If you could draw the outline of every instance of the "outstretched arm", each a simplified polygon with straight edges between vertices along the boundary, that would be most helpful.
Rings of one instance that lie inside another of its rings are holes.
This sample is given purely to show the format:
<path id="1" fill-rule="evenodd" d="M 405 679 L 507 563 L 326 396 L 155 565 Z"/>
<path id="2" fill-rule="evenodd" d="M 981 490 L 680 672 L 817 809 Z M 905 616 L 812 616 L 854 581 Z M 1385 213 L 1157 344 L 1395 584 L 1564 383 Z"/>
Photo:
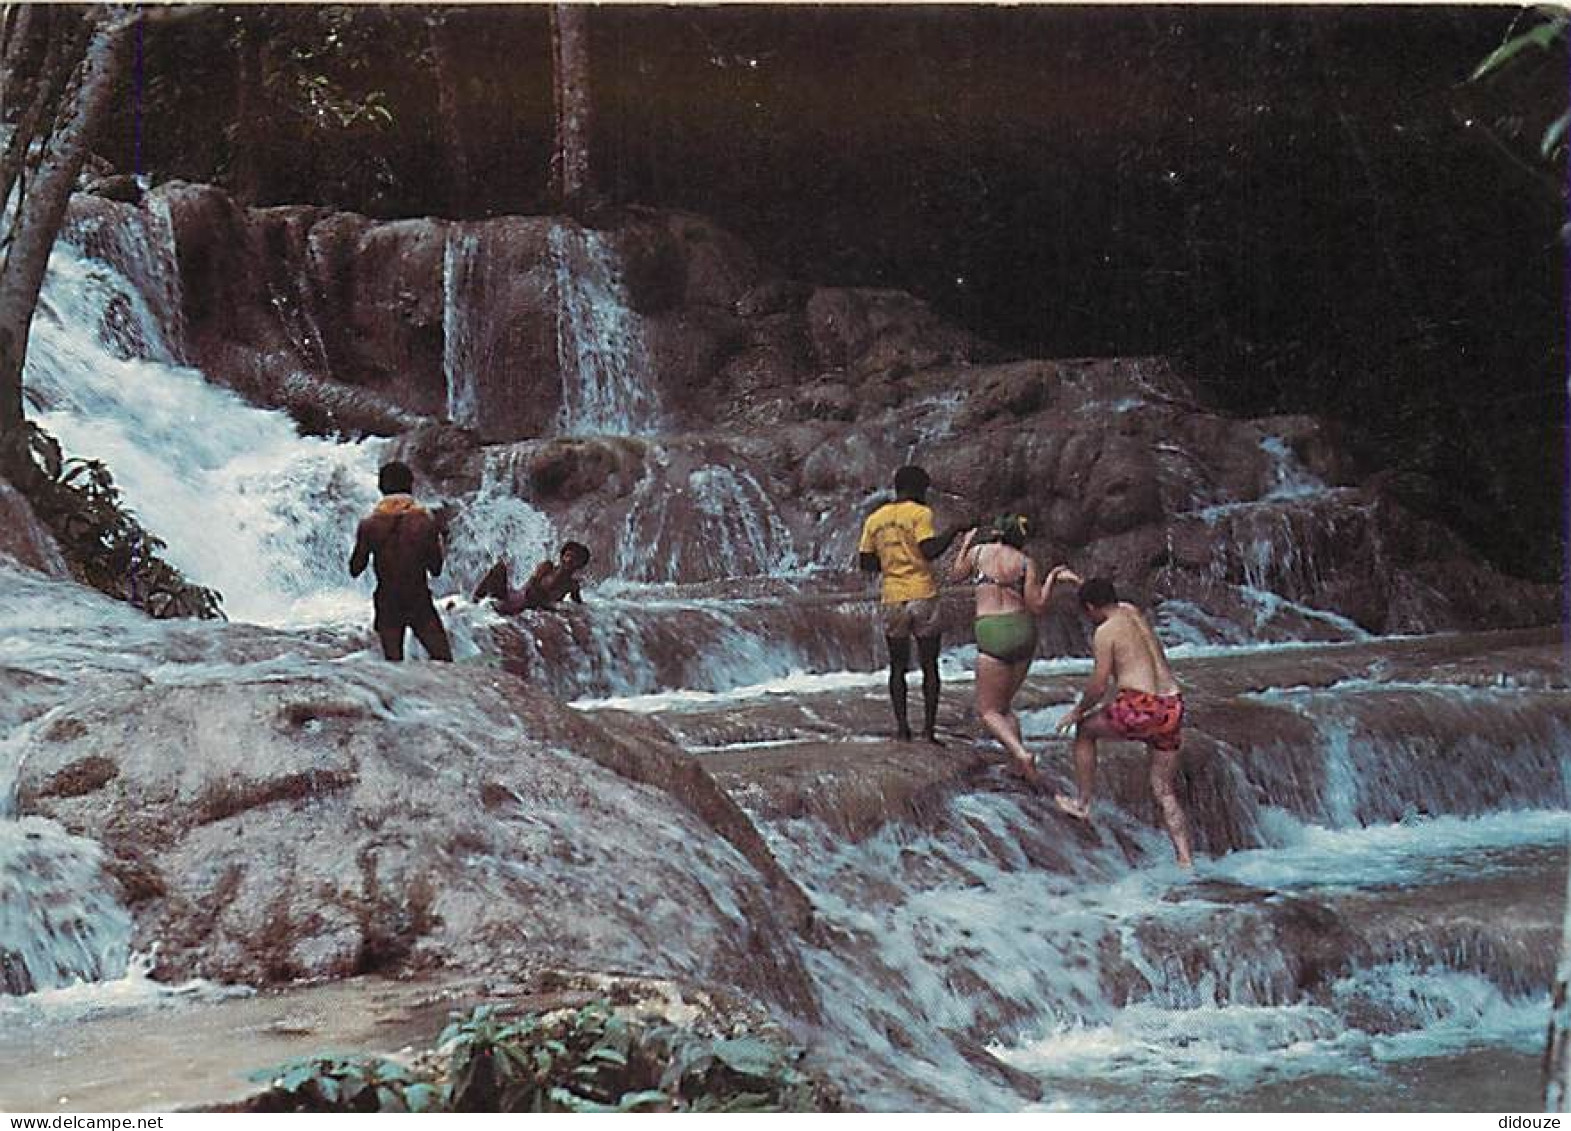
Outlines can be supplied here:
<path id="1" fill-rule="evenodd" d="M 971 559 L 976 530 L 975 526 L 966 530 L 960 547 L 949 569 L 949 578 L 954 581 L 963 581 L 967 578 L 974 567 Z"/>
<path id="2" fill-rule="evenodd" d="M 1083 583 L 1079 575 L 1066 565 L 1060 565 L 1052 568 L 1043 580 L 1036 598 L 1036 604 L 1033 611 L 1040 612 L 1046 608 L 1053 586 L 1059 582 L 1063 582 L 1078 585 Z M 1028 596 L 1028 604 L 1032 603 Z"/>
<path id="3" fill-rule="evenodd" d="M 1060 720 L 1057 730 L 1067 730 L 1081 721 L 1100 703 L 1110 685 L 1113 673 L 1112 635 L 1099 629 L 1093 637 L 1094 666 L 1092 674 L 1077 705 Z"/>
<path id="4" fill-rule="evenodd" d="M 949 548 L 955 538 L 968 529 L 974 529 L 974 523 L 958 524 L 939 535 L 920 541 L 918 546 L 925 559 L 932 561 L 942 556 Z"/>

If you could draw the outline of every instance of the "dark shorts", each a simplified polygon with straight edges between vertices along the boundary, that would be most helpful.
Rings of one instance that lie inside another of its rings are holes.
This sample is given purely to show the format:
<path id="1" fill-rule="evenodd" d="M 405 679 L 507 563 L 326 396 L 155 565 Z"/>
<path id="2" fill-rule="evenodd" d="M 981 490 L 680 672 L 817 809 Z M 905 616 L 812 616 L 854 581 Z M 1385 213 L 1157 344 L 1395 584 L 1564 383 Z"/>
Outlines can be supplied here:
<path id="1" fill-rule="evenodd" d="M 427 592 L 406 597 L 381 593 L 374 595 L 373 603 L 375 618 L 373 626 L 377 632 L 394 631 L 416 627 L 439 619 L 432 596 Z"/>
<path id="2" fill-rule="evenodd" d="M 404 653 L 405 631 L 411 631 L 434 660 L 450 661 L 452 657 L 451 643 L 429 592 L 406 597 L 377 592 L 373 600 L 375 614 L 374 627 L 385 657 L 391 660 L 402 660 Z"/>
<path id="3" fill-rule="evenodd" d="M 1158 752 L 1176 752 L 1181 747 L 1181 728 L 1184 712 L 1182 696 L 1177 694 L 1165 696 L 1129 689 L 1119 690 L 1105 714 L 1107 721 L 1122 738 L 1143 742 Z"/>
<path id="4" fill-rule="evenodd" d="M 888 638 L 900 639 L 915 636 L 919 638 L 930 638 L 941 633 L 941 608 L 939 599 L 934 597 L 901 602 L 887 603 L 880 605 L 880 618 L 884 635 Z"/>

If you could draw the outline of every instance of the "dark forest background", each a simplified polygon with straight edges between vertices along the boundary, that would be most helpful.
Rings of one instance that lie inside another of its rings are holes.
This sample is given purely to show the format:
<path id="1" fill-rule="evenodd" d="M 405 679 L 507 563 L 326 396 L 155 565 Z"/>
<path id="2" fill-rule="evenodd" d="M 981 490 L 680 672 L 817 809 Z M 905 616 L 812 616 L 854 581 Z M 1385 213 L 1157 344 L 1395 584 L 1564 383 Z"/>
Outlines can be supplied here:
<path id="1" fill-rule="evenodd" d="M 1502 7 L 625 7 L 589 9 L 596 186 L 603 201 L 683 208 L 714 216 L 787 272 L 816 283 L 904 288 L 1014 353 L 1045 357 L 1164 354 L 1183 359 L 1216 404 L 1236 413 L 1311 412 L 1328 416 L 1409 505 L 1447 522 L 1508 571 L 1549 579 L 1563 573 L 1562 476 L 1565 454 L 1564 174 L 1538 154 L 1538 139 L 1567 98 L 1564 40 L 1474 84 L 1469 73 L 1531 15 Z M 544 6 L 219 8 L 148 31 L 104 156 L 121 170 L 224 183 L 250 204 L 318 203 L 384 217 L 439 214 L 456 218 L 546 211 L 553 117 L 549 12 Z"/>

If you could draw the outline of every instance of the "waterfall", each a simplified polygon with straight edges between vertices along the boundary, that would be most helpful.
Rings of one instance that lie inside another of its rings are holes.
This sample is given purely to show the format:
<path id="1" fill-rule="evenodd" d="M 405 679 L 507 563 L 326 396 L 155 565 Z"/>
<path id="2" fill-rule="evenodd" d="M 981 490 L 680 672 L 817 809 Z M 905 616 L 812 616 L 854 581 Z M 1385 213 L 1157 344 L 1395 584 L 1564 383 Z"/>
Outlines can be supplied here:
<path id="1" fill-rule="evenodd" d="M 129 506 L 149 529 L 168 544 L 167 559 L 195 582 L 220 590 L 229 617 L 271 625 L 364 619 L 366 588 L 349 581 L 345 565 L 357 520 L 375 501 L 379 442 L 340 444 L 301 436 L 284 413 L 257 410 L 227 391 L 207 383 L 200 372 L 171 362 L 158 311 L 115 267 L 62 244 L 52 254 L 28 351 L 23 383 L 31 416 L 60 439 L 67 453 L 106 462 Z"/>
<path id="2" fill-rule="evenodd" d="M 1194 878 L 1179 875 L 1151 818 L 1137 751 L 1104 754 L 1105 803 L 1093 826 L 1074 825 L 987 766 L 957 784 L 923 786 L 910 816 L 849 837 L 811 814 L 832 803 L 837 754 L 855 777 L 916 753 L 876 741 L 887 721 L 882 646 L 865 586 L 803 573 L 792 531 L 746 467 L 669 444 L 655 450 L 617 534 L 615 581 L 590 588 L 587 607 L 504 619 L 460 601 L 443 604 L 462 657 L 485 645 L 535 687 L 564 696 L 619 696 L 578 706 L 643 710 L 698 757 L 799 755 L 809 783 L 796 795 L 760 770 L 735 793 L 787 871 L 810 893 L 824 944 L 800 949 L 827 1013 L 823 1045 L 846 1050 L 838 1067 L 867 1105 L 1014 1108 L 1037 1101 L 1084 1107 L 1273 1107 L 1296 1095 L 1377 1106 L 1417 1078 L 1462 1101 L 1477 1051 L 1532 1064 L 1544 1026 L 1550 931 L 1558 932 L 1571 728 L 1561 690 L 1352 680 L 1225 697 L 1244 720 L 1216 738 L 1196 769 L 1210 856 Z M 372 504 L 380 443 L 345 445 L 299 437 L 285 416 L 250 407 L 185 366 L 157 258 L 130 270 L 63 245 L 52 258 L 25 376 L 31 410 L 74 453 L 106 460 L 133 506 L 193 580 L 222 589 L 231 617 L 281 626 L 366 622 L 369 586 L 343 574 L 355 521 Z M 0 568 L 0 661 L 30 676 L 0 700 L 0 909 L 0 986 L 16 991 L 126 973 L 132 932 L 104 849 L 38 817 L 16 818 L 14 755 L 49 723 L 49 699 L 94 679 L 166 679 L 226 626 L 166 627 L 68 587 Z M 658 404 L 639 384 L 650 363 L 604 236 L 561 225 L 548 236 L 559 287 L 564 430 L 634 432 L 659 427 Z M 1363 630 L 1335 614 L 1305 607 L 1322 567 L 1296 520 L 1329 491 L 1267 437 L 1270 471 L 1260 499 L 1194 517 L 1230 537 L 1216 580 L 1239 588 L 1264 618 L 1290 611 L 1354 638 Z M 521 455 L 496 452 L 455 519 L 443 590 L 461 592 L 498 556 L 518 575 L 555 550 L 560 532 L 520 495 Z M 455 420 L 475 421 L 486 339 L 460 306 L 482 268 L 474 233 L 450 229 L 445 261 L 448 405 Z M 1032 675 L 1038 709 L 1020 711 L 1027 741 L 1040 749 L 1062 709 L 1040 680 L 1071 671 L 1043 661 Z M 1216 640 L 1225 621 L 1177 600 L 1158 616 L 1192 643 Z M 965 717 L 964 650 L 946 652 L 945 726 Z M 1062 744 L 1045 759 L 1055 789 L 1068 784 Z M 969 728 L 940 758 L 971 757 Z M 935 436 L 950 426 L 946 401 L 929 412 Z M 889 804 L 875 787 L 861 803 Z"/>
<path id="3" fill-rule="evenodd" d="M 650 382 L 654 374 L 639 318 L 631 309 L 614 250 L 602 233 L 565 222 L 552 226 L 547 238 L 558 297 L 557 350 L 562 383 L 562 404 L 558 428 L 565 435 L 600 434 L 643 435 L 659 430 L 660 406 Z"/>
<path id="4" fill-rule="evenodd" d="M 449 228 L 444 250 L 443 283 L 443 367 L 447 393 L 446 416 L 456 424 L 474 429 L 480 422 L 478 375 L 482 360 L 479 355 L 482 339 L 479 329 L 470 324 L 477 315 L 478 302 L 465 300 L 476 287 L 479 271 L 481 242 L 478 235 L 458 225 Z"/>
<path id="5" fill-rule="evenodd" d="M 891 1077 L 922 1078 L 959 1106 L 1015 1108 L 1034 1094 L 974 1066 L 978 1045 L 1035 1081 L 1055 1105 L 1096 1109 L 1276 1106 L 1273 1089 L 1320 1077 L 1336 1083 L 1321 1101 L 1335 1107 L 1390 1104 L 1392 1099 L 1365 1099 L 1359 1080 L 1423 1079 L 1429 1088 L 1405 1099 L 1444 1110 L 1466 1091 L 1446 1092 L 1451 1056 L 1498 1048 L 1527 1080 L 1536 1080 L 1560 915 L 1544 902 L 1560 885 L 1571 818 L 1561 806 L 1557 764 L 1571 754 L 1571 732 L 1562 732 L 1540 763 L 1514 767 L 1515 783 L 1462 801 L 1482 757 L 1434 768 L 1427 817 L 1365 827 L 1357 823 L 1366 799 L 1384 789 L 1383 764 L 1409 758 L 1400 741 L 1358 739 L 1358 757 L 1333 766 L 1312 825 L 1292 820 L 1296 838 L 1202 862 L 1198 880 L 1181 881 L 1160 834 L 1118 810 L 1103 812 L 1091 835 L 1077 835 L 1013 792 L 958 793 L 917 827 L 895 824 L 855 844 L 811 821 L 770 821 L 764 827 L 773 851 L 806 886 L 836 946 L 811 956 L 835 1028 L 867 1066 L 856 1083 L 872 1106 L 910 1106 Z M 1347 739 L 1333 727 L 1304 761 L 1336 763 L 1334 745 Z M 1499 804 L 1537 804 L 1537 808 L 1479 812 Z M 1458 813 L 1439 804 L 1449 794 L 1465 807 Z M 1028 741 L 1041 741 L 1039 726 L 1027 720 Z M 1275 827 L 1263 809 L 1255 825 Z"/>
<path id="6" fill-rule="evenodd" d="M 488 452 L 479 489 L 456 511 L 450 527 L 445 588 L 468 592 L 497 560 L 506 560 L 513 586 L 518 588 L 540 560 L 554 558 L 560 544 L 551 519 L 516 494 L 519 473 L 513 451 Z"/>
<path id="7" fill-rule="evenodd" d="M 785 572 L 799 567 L 790 531 L 768 493 L 749 471 L 711 462 L 688 470 L 672 472 L 670 456 L 658 448 L 654 453 L 654 469 L 639 482 L 622 527 L 618 547 L 619 573 L 626 581 L 664 582 L 724 579 Z"/>
<path id="8" fill-rule="evenodd" d="M 1274 435 L 1268 435 L 1261 440 L 1260 446 L 1270 460 L 1270 484 L 1264 498 L 1268 500 L 1303 498 L 1322 495 L 1329 489 L 1323 481 L 1305 468 L 1282 438 Z"/>
<path id="9" fill-rule="evenodd" d="M 120 977 L 128 970 L 132 920 L 115 895 L 115 885 L 104 869 L 102 849 L 95 842 L 71 835 L 54 822 L 37 817 L 17 817 L 15 790 L 19 753 L 36 726 L 17 728 L 0 746 L 0 995 L 27 993 L 66 986 L 78 981 L 96 981 Z"/>

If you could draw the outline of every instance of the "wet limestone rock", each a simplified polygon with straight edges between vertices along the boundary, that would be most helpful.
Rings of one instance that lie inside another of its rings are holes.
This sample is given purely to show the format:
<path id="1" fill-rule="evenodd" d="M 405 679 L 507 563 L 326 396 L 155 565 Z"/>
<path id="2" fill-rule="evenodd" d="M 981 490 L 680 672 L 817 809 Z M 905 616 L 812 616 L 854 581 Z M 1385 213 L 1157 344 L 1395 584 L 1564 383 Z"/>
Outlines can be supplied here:
<path id="1" fill-rule="evenodd" d="M 321 664 L 293 661 L 133 688 L 83 695 L 30 736 L 18 792 L 22 812 L 42 814 L 100 843 L 136 917 L 135 949 L 157 952 L 157 974 L 262 984 L 376 971 L 525 972 L 540 968 L 624 970 L 733 985 L 806 1018 L 817 1009 L 797 948 L 809 915 L 806 902 L 743 817 L 697 766 L 652 732 L 620 737 L 504 677 L 437 665 Z"/>
<path id="2" fill-rule="evenodd" d="M 55 578 L 66 579 L 72 575 L 50 531 L 39 521 L 26 497 L 0 477 L 0 555 L 15 563 Z"/>

